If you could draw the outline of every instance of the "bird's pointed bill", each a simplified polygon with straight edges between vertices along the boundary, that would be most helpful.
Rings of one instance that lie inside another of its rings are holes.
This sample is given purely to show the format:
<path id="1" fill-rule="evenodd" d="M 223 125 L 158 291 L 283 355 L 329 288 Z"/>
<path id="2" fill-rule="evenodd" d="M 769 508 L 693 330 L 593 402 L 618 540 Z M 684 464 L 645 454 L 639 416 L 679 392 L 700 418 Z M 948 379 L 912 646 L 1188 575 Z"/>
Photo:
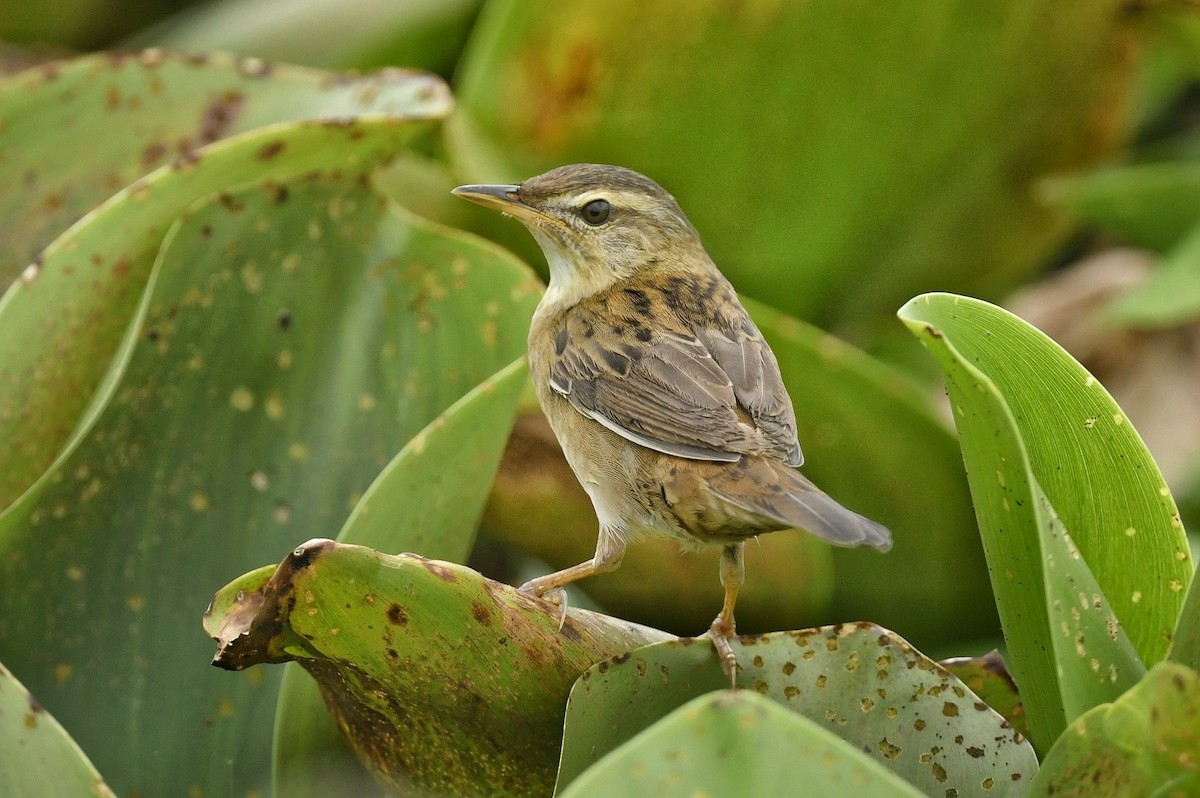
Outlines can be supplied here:
<path id="1" fill-rule="evenodd" d="M 520 186 L 509 184 L 480 184 L 459 186 L 453 189 L 453 194 L 485 207 L 497 210 L 522 220 L 532 220 L 536 218 L 544 218 L 544 214 L 523 202 L 518 193 Z"/>

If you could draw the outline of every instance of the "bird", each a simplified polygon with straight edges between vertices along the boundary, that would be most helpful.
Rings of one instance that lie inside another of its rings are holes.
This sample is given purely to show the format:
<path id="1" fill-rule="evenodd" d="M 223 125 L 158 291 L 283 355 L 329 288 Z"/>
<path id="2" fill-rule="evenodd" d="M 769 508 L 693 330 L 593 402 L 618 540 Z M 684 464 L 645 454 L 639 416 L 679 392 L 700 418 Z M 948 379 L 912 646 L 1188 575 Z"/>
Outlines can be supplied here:
<path id="1" fill-rule="evenodd" d="M 730 642 L 736 634 L 735 602 L 744 578 L 745 542 L 764 533 L 795 527 L 839 546 L 867 545 L 885 551 L 892 545 L 887 528 L 840 505 L 795 469 L 803 463 L 794 409 L 774 354 L 673 196 L 651 179 L 626 167 L 573 163 L 515 184 L 480 184 L 455 187 L 452 194 L 516 219 L 526 227 L 543 251 L 549 267 L 549 284 L 533 315 L 528 340 L 528 361 L 539 402 L 570 466 L 592 502 L 599 526 L 595 556 L 584 562 L 531 580 L 518 588 L 522 593 L 559 601 L 565 617 L 565 585 L 619 567 L 629 540 L 644 534 L 671 538 L 687 549 L 721 546 L 719 576 L 725 592 L 722 608 L 707 631 L 731 686 L 736 687 L 737 659 Z"/>

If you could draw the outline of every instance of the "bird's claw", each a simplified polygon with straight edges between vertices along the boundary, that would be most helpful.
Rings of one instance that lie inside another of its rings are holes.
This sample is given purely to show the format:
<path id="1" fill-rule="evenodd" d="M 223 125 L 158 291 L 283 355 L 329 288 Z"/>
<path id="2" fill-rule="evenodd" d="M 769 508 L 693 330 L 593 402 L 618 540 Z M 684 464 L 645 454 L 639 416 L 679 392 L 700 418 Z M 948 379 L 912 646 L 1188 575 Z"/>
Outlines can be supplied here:
<path id="1" fill-rule="evenodd" d="M 736 656 L 732 648 L 730 641 L 734 635 L 733 629 L 728 628 L 717 619 L 713 624 L 709 631 L 703 635 L 710 638 L 721 661 L 725 675 L 729 678 L 731 690 L 737 690 L 736 677 L 738 666 Z"/>
<path id="2" fill-rule="evenodd" d="M 557 605 L 560 609 L 558 631 L 562 630 L 566 620 L 569 606 L 567 593 L 564 587 L 556 587 L 539 593 L 535 579 L 521 586 L 518 591 Z"/>

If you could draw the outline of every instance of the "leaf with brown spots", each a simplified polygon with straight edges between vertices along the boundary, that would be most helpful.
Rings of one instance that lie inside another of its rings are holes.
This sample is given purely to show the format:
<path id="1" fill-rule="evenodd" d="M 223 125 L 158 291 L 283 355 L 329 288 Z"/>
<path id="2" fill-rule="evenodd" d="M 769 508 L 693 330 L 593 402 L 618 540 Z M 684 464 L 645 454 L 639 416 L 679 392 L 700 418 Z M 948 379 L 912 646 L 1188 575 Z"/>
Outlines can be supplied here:
<path id="1" fill-rule="evenodd" d="M 1044 760 L 1030 792 L 1030 798 L 1143 798 L 1150 795 L 1170 798 L 1200 795 L 1200 674 L 1182 665 L 1165 661 L 1155 666 L 1138 685 L 1110 704 L 1101 704 L 1078 718 L 1057 741 Z"/>
<path id="2" fill-rule="evenodd" d="M 190 205 L 219 192 L 233 202 L 232 189 L 262 181 L 281 181 L 299 175 L 338 169 L 350 176 L 368 174 L 406 145 L 422 127 L 414 122 L 439 118 L 451 107 L 444 84 L 432 76 L 391 73 L 322 89 L 319 73 L 302 72 L 307 77 L 279 98 L 293 116 L 247 104 L 241 120 L 251 129 L 196 149 L 187 149 L 186 156 L 156 169 L 128 186 L 124 177 L 82 209 L 109 198 L 86 219 L 49 242 L 38 239 L 39 253 L 27 269 L 24 255 L 18 265 L 24 270 L 0 304 L 0 405 L 0 507 L 4 507 L 30 486 L 89 420 L 86 413 L 104 400 L 104 379 L 135 314 L 167 232 Z M 26 162 L 6 150 L 3 136 L 43 137 L 43 127 L 58 132 L 56 125 L 30 111 L 30 131 L 21 115 L 0 133 L 1 166 Z M 81 124 L 86 145 L 57 143 L 44 157 L 62 161 L 62 151 L 91 152 L 91 143 L 110 139 L 109 127 Z M 109 66 L 88 60 L 67 66 L 54 81 L 68 74 L 86 82 L 91 67 L 103 75 Z M 133 58 L 119 68 L 139 70 L 137 81 L 153 80 L 153 72 Z M 24 96 L 20 81 L 0 95 L 0 103 Z M 285 144 L 274 158 L 261 159 L 262 148 Z M 160 67 L 168 71 L 194 68 L 168 59 Z M 363 105 L 356 92 L 365 89 L 372 102 Z M 28 198 L 18 194 L 10 201 L 23 207 Z M 303 237 L 290 244 L 294 250 L 310 231 L 294 231 Z M 88 164 L 105 163 L 93 153 Z M 277 184 L 270 194 L 279 199 Z M 355 117 L 359 110 L 373 115 Z"/>
<path id="3" fill-rule="evenodd" d="M 340 542 L 362 544 L 390 551 L 413 551 L 453 561 L 465 561 L 472 545 L 479 516 L 507 436 L 508 424 L 528 376 L 523 357 L 480 384 L 419 432 L 392 461 L 359 502 L 338 538 Z M 275 793 L 293 798 L 317 797 L 333 793 L 360 794 L 355 776 L 366 776 L 329 713 L 313 680 L 297 667 L 289 667 L 281 687 L 275 737 Z M 399 628 L 409 624 L 408 609 L 394 602 L 385 610 L 388 622 Z M 486 625 L 494 618 L 490 602 L 472 601 L 471 612 L 478 623 Z M 389 648 L 389 657 L 399 658 L 396 648 Z M 573 633 L 575 627 L 564 627 L 563 634 Z M 372 594 L 363 600 L 378 601 Z"/>
<path id="4" fill-rule="evenodd" d="M 541 288 L 526 266 L 488 244 L 397 211 L 352 170 L 252 184 L 190 207 L 161 246 L 149 290 L 137 307 L 107 391 L 53 471 L 0 517 L 0 583 L 22 588 L 0 590 L 0 655 L 64 724 L 120 794 L 185 795 L 196 785 L 206 794 L 243 794 L 268 787 L 279 668 L 237 678 L 208 667 L 208 642 L 196 630 L 197 615 L 230 575 L 270 561 L 317 531 L 334 535 L 352 513 L 379 533 L 376 546 L 399 546 L 398 530 L 408 533 L 406 548 L 438 555 L 474 521 L 525 377 L 522 362 L 529 319 Z M 393 491 L 368 490 L 387 481 L 397 452 L 429 444 L 432 424 L 451 427 L 458 414 L 470 422 L 458 427 L 458 460 L 426 461 L 412 489 L 431 493 L 422 516 L 410 519 Z M 374 148 L 403 135 L 393 122 L 313 126 L 288 135 L 289 145 L 272 163 L 324 151 L 329 166 L 367 155 L 347 139 L 357 129 Z M 226 141 L 194 167 L 196 176 L 213 167 L 229 179 L 249 163 L 261 141 Z M 11 293 L 2 316 L 30 297 Z"/>
<path id="5" fill-rule="evenodd" d="M 1038 765 L 1031 746 L 961 682 L 892 633 L 871 623 L 860 623 L 742 637 L 732 642 L 740 667 L 737 677 L 738 688 L 763 694 L 858 748 L 910 783 L 933 795 L 955 787 L 963 795 L 977 794 L 977 786 L 990 777 L 999 785 L 990 795 L 1022 795 Z M 679 706 L 707 691 L 720 690 L 728 683 L 709 641 L 701 639 L 672 641 L 635 650 L 619 664 L 615 659 L 594 666 L 573 686 L 567 712 L 558 786 L 561 790 L 608 753 Z M 1014 772 L 1022 775 L 1016 784 L 1008 777 Z"/>
<path id="6" fill-rule="evenodd" d="M 1122 694 L 1166 653 L 1193 572 L 1190 553 L 1177 508 L 1163 477 L 1136 431 L 1104 387 L 1055 342 L 1013 314 L 986 302 L 948 294 L 926 294 L 912 300 L 899 311 L 900 318 L 935 357 L 944 374 L 1007 645 L 1008 663 L 1020 692 L 1033 744 L 1043 753 L 1075 717 Z"/>
<path id="7" fill-rule="evenodd" d="M 971 658 L 963 657 L 943 660 L 939 664 L 962 681 L 992 709 L 1006 719 L 1016 732 L 1029 737 L 1028 724 L 1019 693 L 1003 659 L 998 651 L 994 650 L 985 655 Z"/>
<path id="8" fill-rule="evenodd" d="M 660 632 L 581 610 L 572 610 L 560 632 L 558 607 L 488 581 L 469 569 L 412 555 L 387 556 L 363 547 L 315 539 L 296 549 L 255 591 L 239 580 L 219 593 L 214 605 L 244 620 L 235 626 L 216 614 L 206 618 L 207 629 L 224 629 L 214 664 L 231 670 L 286 660 L 297 661 L 319 684 L 324 700 L 361 760 L 388 786 L 422 793 L 486 795 L 548 793 L 554 782 L 565 701 L 573 681 L 594 662 L 668 636 Z M 401 607 L 409 622 L 399 628 L 390 622 Z M 243 603 L 253 608 L 253 615 L 238 612 Z"/>

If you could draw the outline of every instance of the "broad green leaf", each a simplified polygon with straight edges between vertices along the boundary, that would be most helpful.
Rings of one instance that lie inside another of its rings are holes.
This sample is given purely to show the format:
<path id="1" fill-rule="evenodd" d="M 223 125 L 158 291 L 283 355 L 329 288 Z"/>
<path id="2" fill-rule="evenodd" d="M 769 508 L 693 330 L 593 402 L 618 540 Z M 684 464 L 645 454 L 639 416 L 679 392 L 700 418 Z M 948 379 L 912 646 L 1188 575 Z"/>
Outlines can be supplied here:
<path id="1" fill-rule="evenodd" d="M 1177 663 L 1162 662 L 1155 666 L 1138 685 L 1113 703 L 1098 706 L 1075 721 L 1050 750 L 1030 792 L 1030 798 L 1146 798 L 1186 798 L 1200 793 L 1200 674 Z"/>
<path id="2" fill-rule="evenodd" d="M 1023 322 L 988 304 L 947 295 L 928 295 L 909 302 L 899 315 L 941 364 L 959 432 L 996 600 L 1034 743 L 1044 751 L 1067 723 L 1096 704 L 1113 699 L 1139 678 L 1144 668 L 1131 641 L 1135 629 L 1152 656 L 1161 658 L 1165 640 L 1154 611 L 1169 609 L 1172 592 L 1165 584 L 1154 598 L 1117 593 L 1133 580 L 1145 579 L 1145 569 L 1114 561 L 1109 542 L 1097 532 L 1107 531 L 1117 546 L 1139 535 L 1143 546 L 1171 542 L 1169 520 L 1154 529 L 1156 502 L 1171 502 L 1159 478 L 1151 499 L 1136 497 L 1137 477 L 1123 472 L 1125 462 L 1158 471 L 1118 410 L 1112 410 L 1091 440 L 1071 441 L 1063 415 L 1081 403 L 1098 416 L 1117 406 L 1069 356 Z M 1074 526 L 1039 483 L 1038 470 L 1054 481 L 1074 521 Z M 1078 480 L 1072 488 L 1106 509 L 1108 527 L 1099 526 L 1091 508 L 1063 480 L 1067 474 Z M 1181 561 L 1170 552 L 1157 567 L 1172 568 Z M 1094 418 L 1077 425 L 1086 436 L 1098 427 Z M 1052 432 L 1060 435 L 1057 452 L 1044 449 Z M 1123 555 L 1135 560 L 1148 554 L 1121 546 Z M 1125 445 L 1120 465 L 1108 450 Z M 1128 523 L 1132 536 L 1110 525 Z M 1084 551 L 1080 538 L 1092 541 L 1091 551 Z M 1083 530 L 1077 539 L 1067 531 Z M 1120 609 L 1114 596 L 1126 599 Z"/>
<path id="3" fill-rule="evenodd" d="M 169 226 L 191 204 L 214 193 L 264 180 L 280 181 L 295 175 L 333 168 L 363 174 L 394 153 L 413 136 L 414 126 L 398 115 L 349 120 L 309 120 L 262 128 L 212 144 L 172 166 L 163 167 L 122 191 L 50 244 L 0 300 L 0 381 L 7 389 L 0 397 L 0 507 L 6 507 L 47 468 L 66 443 L 102 379 L 141 298 L 156 255 Z M 396 99 L 409 98 L 413 117 L 434 117 L 445 112 L 448 101 L 440 84 L 420 76 L 416 87 L 406 80 L 395 80 Z M 419 97 L 421 85 L 431 94 Z"/>
<path id="4" fill-rule="evenodd" d="M 824 327 L 870 329 L 897 305 L 930 283 L 978 290 L 1010 285 L 1053 253 L 1069 231 L 1064 218 L 1036 202 L 1030 185 L 1045 175 L 1080 171 L 1104 157 L 1127 138 L 1141 29 L 1122 0 L 1031 0 L 1019 4 L 945 0 L 889 5 L 822 0 L 733 4 L 717 0 L 670 4 L 611 0 L 600 15 L 588 4 L 502 0 L 486 4 L 455 78 L 460 110 L 447 125 L 448 147 L 468 182 L 520 180 L 566 162 L 612 162 L 645 171 L 679 199 L 717 263 L 743 292 Z"/>
<path id="5" fill-rule="evenodd" d="M 1172 647 L 1168 655 L 1168 659 L 1190 667 L 1194 670 L 1200 670 L 1200 581 L 1193 580 L 1177 622 Z"/>
<path id="6" fill-rule="evenodd" d="M 994 650 L 980 657 L 962 657 L 939 661 L 939 665 L 955 676 L 1009 723 L 1015 731 L 1026 737 L 1030 736 L 1027 719 L 1020 695 L 1004 661 L 998 651 Z"/>
<path id="7" fill-rule="evenodd" d="M 664 633 L 581 610 L 572 610 L 561 627 L 558 607 L 530 598 L 461 566 L 411 555 L 386 556 L 368 548 L 315 539 L 295 549 L 258 591 L 246 591 L 241 579 L 218 596 L 236 595 L 227 614 L 206 616 L 206 628 L 221 645 L 213 664 L 236 670 L 263 663 L 298 661 L 320 684 L 325 700 L 362 760 L 392 789 L 421 794 L 496 795 L 548 793 L 553 783 L 565 702 L 572 682 L 593 662 L 666 637 Z"/>
<path id="8" fill-rule="evenodd" d="M 519 395 L 529 373 L 522 359 L 498 373 L 462 398 L 411 439 L 368 490 L 351 515 L 338 538 L 339 542 L 366 545 L 389 551 L 414 553 L 463 563 L 469 553 L 478 520 L 505 443 Z M 274 760 L 275 795 L 293 798 L 339 794 L 362 794 L 362 781 L 370 783 L 330 716 L 316 684 L 297 666 L 289 665 L 282 681 L 275 733 Z"/>
<path id="9" fill-rule="evenodd" d="M 1147 281 L 1114 304 L 1110 312 L 1112 320 L 1118 323 L 1139 327 L 1165 327 L 1174 326 L 1200 318 L 1200 223 L 1197 223 L 1161 260 Z"/>
<path id="10" fill-rule="evenodd" d="M 964 386 L 954 404 L 955 422 L 961 426 L 974 413 L 991 412 L 997 398 L 1009 408 L 1015 427 L 1010 428 L 1029 457 L 1029 469 L 1072 538 L 1143 661 L 1152 665 L 1164 656 L 1194 567 L 1174 500 L 1150 454 L 1114 399 L 1078 362 L 1045 335 L 1008 312 L 981 301 L 944 294 L 927 294 L 913 300 L 900 310 L 901 319 L 928 345 L 945 369 L 952 367 L 982 387 Z M 968 475 L 981 486 L 997 472 L 995 466 L 976 465 L 968 458 Z M 990 463 L 999 452 L 991 448 L 980 463 Z M 1005 422 L 1000 418 L 981 418 L 981 426 Z M 973 484 L 973 494 L 978 508 L 981 495 Z"/>
<path id="11" fill-rule="evenodd" d="M 806 462 L 802 470 L 838 500 L 893 529 L 895 545 L 886 555 L 864 550 L 834 549 L 815 539 L 792 532 L 766 534 L 747 550 L 747 581 L 738 599 L 739 628 L 746 632 L 799 628 L 835 619 L 869 617 L 923 644 L 970 636 L 997 623 L 958 447 L 950 427 L 935 415 L 926 397 L 901 374 L 831 335 L 760 304 L 746 303 L 774 351 L 795 405 Z M 566 464 L 548 426 L 536 416 L 522 416 L 484 518 L 484 530 L 560 568 L 576 564 L 593 554 L 597 523 L 590 502 Z M 704 630 L 720 608 L 717 551 L 680 554 L 676 541 L 636 541 L 616 572 L 579 583 L 582 589 L 614 613 L 688 636 Z"/>
<path id="12" fill-rule="evenodd" d="M 0 769 L 0 796 L 37 796 L 41 798 L 115 798 L 113 793 L 85 755 L 59 724 L 24 687 L 13 675 L 0 666 L 0 749 L 3 765 Z"/>
<path id="13" fill-rule="evenodd" d="M 993 796 L 1022 794 L 1038 765 L 1031 747 L 999 716 L 955 678 L 897 636 L 873 624 L 861 623 L 743 637 L 733 643 L 740 667 L 737 679 L 739 687 L 767 696 L 853 745 L 927 794 L 975 794 L 983 787 Z M 568 706 L 559 783 L 560 790 L 604 755 L 692 698 L 728 683 L 708 640 L 679 640 L 652 645 L 593 666 L 574 684 Z"/>
<path id="14" fill-rule="evenodd" d="M 140 32 L 134 38 L 134 43 L 188 50 L 216 50 L 243 53 L 263 58 L 330 68 L 360 68 L 391 65 L 428 69 L 444 74 L 451 73 L 483 0 L 409 0 L 399 3 L 388 0 L 358 0 L 351 15 L 340 0 L 217 0 L 186 10 L 162 24 Z"/>
<path id="15" fill-rule="evenodd" d="M 494 247 L 412 218 L 376 195 L 362 177 L 350 173 L 269 183 L 221 195 L 194 208 L 175 225 L 163 247 L 108 400 L 52 470 L 0 518 L 0 585 L 21 587 L 0 591 L 0 655 L 74 735 L 120 794 L 242 794 L 267 778 L 277 674 L 234 680 L 205 667 L 205 642 L 195 631 L 195 616 L 228 574 L 260 564 L 319 530 L 336 530 L 397 451 L 456 400 L 523 353 L 527 324 L 541 287 L 526 268 Z"/>
<path id="16" fill-rule="evenodd" d="M 782 795 L 802 794 L 862 798 L 918 798 L 922 793 L 819 724 L 781 709 L 773 702 L 746 691 L 720 691 L 701 696 L 684 705 L 604 758 L 561 793 L 564 798 L 589 798 L 619 795 L 631 798 L 671 795 L 685 796 Z"/>
<path id="17" fill-rule="evenodd" d="M 106 53 L 43 65 L 0 82 L 0 237 L 6 244 L 0 255 L 0 285 L 7 286 L 57 235 L 116 192 L 155 169 L 190 156 L 215 141 L 263 126 L 290 121 L 381 114 L 422 118 L 444 116 L 452 103 L 444 87 L 433 77 L 395 71 L 364 77 L 340 76 L 318 70 L 220 54 L 173 55 L 156 49 L 135 53 Z"/>
<path id="18" fill-rule="evenodd" d="M 1069 211 L 1082 220 L 1120 234 L 1128 243 L 1165 253 L 1180 243 L 1200 218 L 1200 164 L 1174 162 L 1102 168 L 1078 177 L 1048 179 L 1041 184 L 1039 192 L 1043 200 Z"/>

